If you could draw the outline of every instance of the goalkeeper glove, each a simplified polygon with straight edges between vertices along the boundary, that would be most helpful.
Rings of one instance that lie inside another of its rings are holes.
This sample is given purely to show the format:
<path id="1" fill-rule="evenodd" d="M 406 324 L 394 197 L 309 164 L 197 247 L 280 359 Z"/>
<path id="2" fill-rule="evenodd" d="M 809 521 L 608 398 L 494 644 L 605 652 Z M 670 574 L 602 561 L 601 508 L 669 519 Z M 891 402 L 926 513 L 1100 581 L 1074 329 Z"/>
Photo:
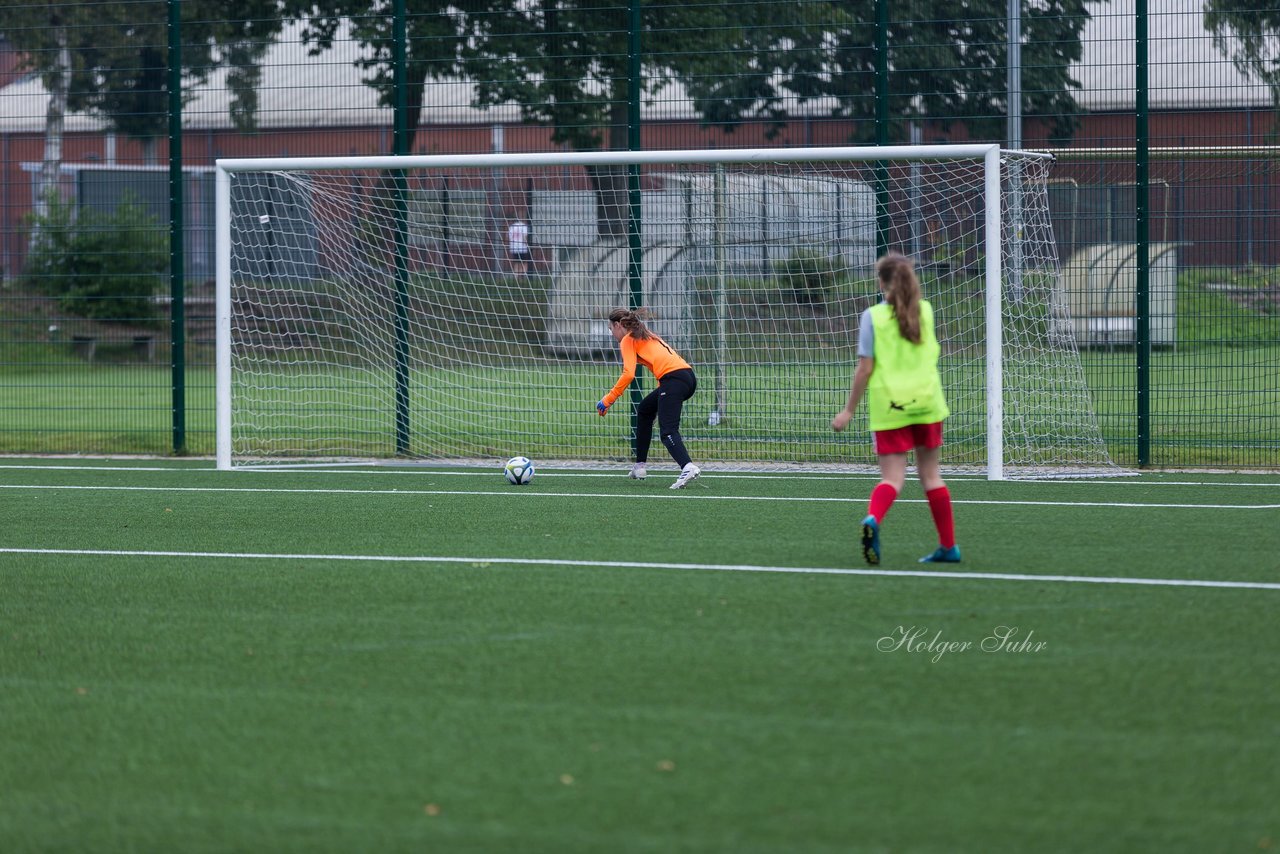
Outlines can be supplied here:
<path id="1" fill-rule="evenodd" d="M 607 405 L 602 400 L 596 403 L 596 408 L 599 416 L 604 417 L 607 413 L 609 406 Z"/>

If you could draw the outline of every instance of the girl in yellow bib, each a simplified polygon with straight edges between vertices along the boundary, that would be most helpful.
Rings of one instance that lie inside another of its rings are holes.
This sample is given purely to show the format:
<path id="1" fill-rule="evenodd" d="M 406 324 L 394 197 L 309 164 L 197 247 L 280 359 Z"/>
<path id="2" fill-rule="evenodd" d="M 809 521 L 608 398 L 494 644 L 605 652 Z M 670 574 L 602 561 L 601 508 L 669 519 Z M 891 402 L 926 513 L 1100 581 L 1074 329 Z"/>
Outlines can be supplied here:
<path id="1" fill-rule="evenodd" d="M 872 492 L 867 515 L 862 522 L 862 551 L 868 565 L 880 564 L 880 529 L 887 513 L 904 486 L 908 452 L 914 450 L 917 473 L 930 508 L 940 542 L 937 550 L 919 560 L 923 563 L 958 563 L 961 558 L 955 535 L 950 493 L 939 472 L 943 420 L 950 414 L 941 385 L 938 369 L 939 350 L 931 304 L 922 298 L 920 285 L 910 258 L 892 252 L 879 260 L 875 269 L 884 300 L 861 314 L 857 363 L 847 403 L 831 422 L 836 432 L 844 431 L 865 393 L 867 398 L 869 419 L 882 478 Z"/>

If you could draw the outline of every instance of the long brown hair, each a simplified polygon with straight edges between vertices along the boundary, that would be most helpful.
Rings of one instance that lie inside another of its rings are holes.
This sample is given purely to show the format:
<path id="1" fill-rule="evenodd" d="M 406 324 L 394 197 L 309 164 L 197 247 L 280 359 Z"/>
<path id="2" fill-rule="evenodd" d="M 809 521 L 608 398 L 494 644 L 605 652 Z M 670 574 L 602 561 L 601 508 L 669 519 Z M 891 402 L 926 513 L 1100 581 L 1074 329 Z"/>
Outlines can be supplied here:
<path id="1" fill-rule="evenodd" d="M 609 313 L 609 322 L 621 324 L 634 339 L 641 340 L 652 338 L 653 334 L 645 325 L 644 320 L 650 316 L 649 312 L 643 308 L 632 310 L 620 308 L 616 308 Z"/>
<path id="2" fill-rule="evenodd" d="M 913 344 L 921 343 L 920 312 L 921 289 L 912 260 L 898 253 L 888 253 L 877 262 L 876 271 L 887 302 L 892 308 L 901 335 Z"/>

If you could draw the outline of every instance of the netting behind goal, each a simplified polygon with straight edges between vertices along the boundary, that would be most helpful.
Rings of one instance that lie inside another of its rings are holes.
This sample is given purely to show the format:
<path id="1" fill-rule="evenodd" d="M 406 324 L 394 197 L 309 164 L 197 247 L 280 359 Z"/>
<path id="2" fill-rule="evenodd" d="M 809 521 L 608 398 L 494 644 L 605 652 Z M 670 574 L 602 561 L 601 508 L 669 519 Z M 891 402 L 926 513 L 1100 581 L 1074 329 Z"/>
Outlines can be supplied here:
<path id="1" fill-rule="evenodd" d="M 219 164 L 224 221 L 220 286 L 224 290 L 219 464 L 351 458 L 498 460 L 520 453 L 542 462 L 621 462 L 633 456 L 630 406 L 654 381 L 645 372 L 606 420 L 593 407 L 618 376 L 620 359 L 604 318 L 613 307 L 645 306 L 653 329 L 687 357 L 698 373 L 699 391 L 686 405 L 682 433 L 698 464 L 762 468 L 872 465 L 874 458 L 865 429 L 835 435 L 828 425 L 846 398 L 854 364 L 859 314 L 878 298 L 873 262 L 885 247 L 913 256 L 938 319 L 944 383 L 953 412 L 946 429 L 948 465 L 986 467 L 993 438 L 1009 472 L 1109 466 L 1066 312 L 1045 195 L 1049 159 L 1004 152 L 1000 249 L 1002 413 L 992 424 L 989 405 L 988 242 L 984 158 L 920 146 L 906 157 L 897 149 L 824 149 L 806 159 L 789 150 L 647 154 L 627 165 L 621 155 L 388 158 Z M 513 254 L 507 227 L 518 219 L 528 225 L 529 254 Z M 666 452 L 655 442 L 650 461 L 663 464 Z"/>

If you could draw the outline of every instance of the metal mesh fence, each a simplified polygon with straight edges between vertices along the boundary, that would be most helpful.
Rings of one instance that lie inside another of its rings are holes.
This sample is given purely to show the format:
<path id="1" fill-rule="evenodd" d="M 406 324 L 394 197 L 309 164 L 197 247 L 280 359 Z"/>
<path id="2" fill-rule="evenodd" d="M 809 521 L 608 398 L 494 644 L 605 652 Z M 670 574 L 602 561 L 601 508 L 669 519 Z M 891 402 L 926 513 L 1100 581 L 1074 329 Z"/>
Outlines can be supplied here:
<path id="1" fill-rule="evenodd" d="M 815 146 L 990 141 L 1057 154 L 1049 202 L 1063 275 L 1079 294 L 1072 319 L 1106 438 L 1117 461 L 1128 465 L 1280 467 L 1280 180 L 1277 176 L 1275 40 L 1280 4 L 1151 0 L 1140 18 L 1133 2 L 968 3 L 964 10 L 935 2 L 617 2 L 309 3 L 244 0 L 230 21 L 224 4 L 198 0 L 83 3 L 5 2 L 0 47 L 0 453 L 212 453 L 212 166 L 221 157 Z M 501 275 L 509 189 L 502 187 L 427 188 L 410 214 L 453 223 L 456 239 L 488 247 L 495 264 L 478 275 Z M 566 199 L 543 197 L 526 205 L 535 255 L 542 235 L 565 241 Z"/>

